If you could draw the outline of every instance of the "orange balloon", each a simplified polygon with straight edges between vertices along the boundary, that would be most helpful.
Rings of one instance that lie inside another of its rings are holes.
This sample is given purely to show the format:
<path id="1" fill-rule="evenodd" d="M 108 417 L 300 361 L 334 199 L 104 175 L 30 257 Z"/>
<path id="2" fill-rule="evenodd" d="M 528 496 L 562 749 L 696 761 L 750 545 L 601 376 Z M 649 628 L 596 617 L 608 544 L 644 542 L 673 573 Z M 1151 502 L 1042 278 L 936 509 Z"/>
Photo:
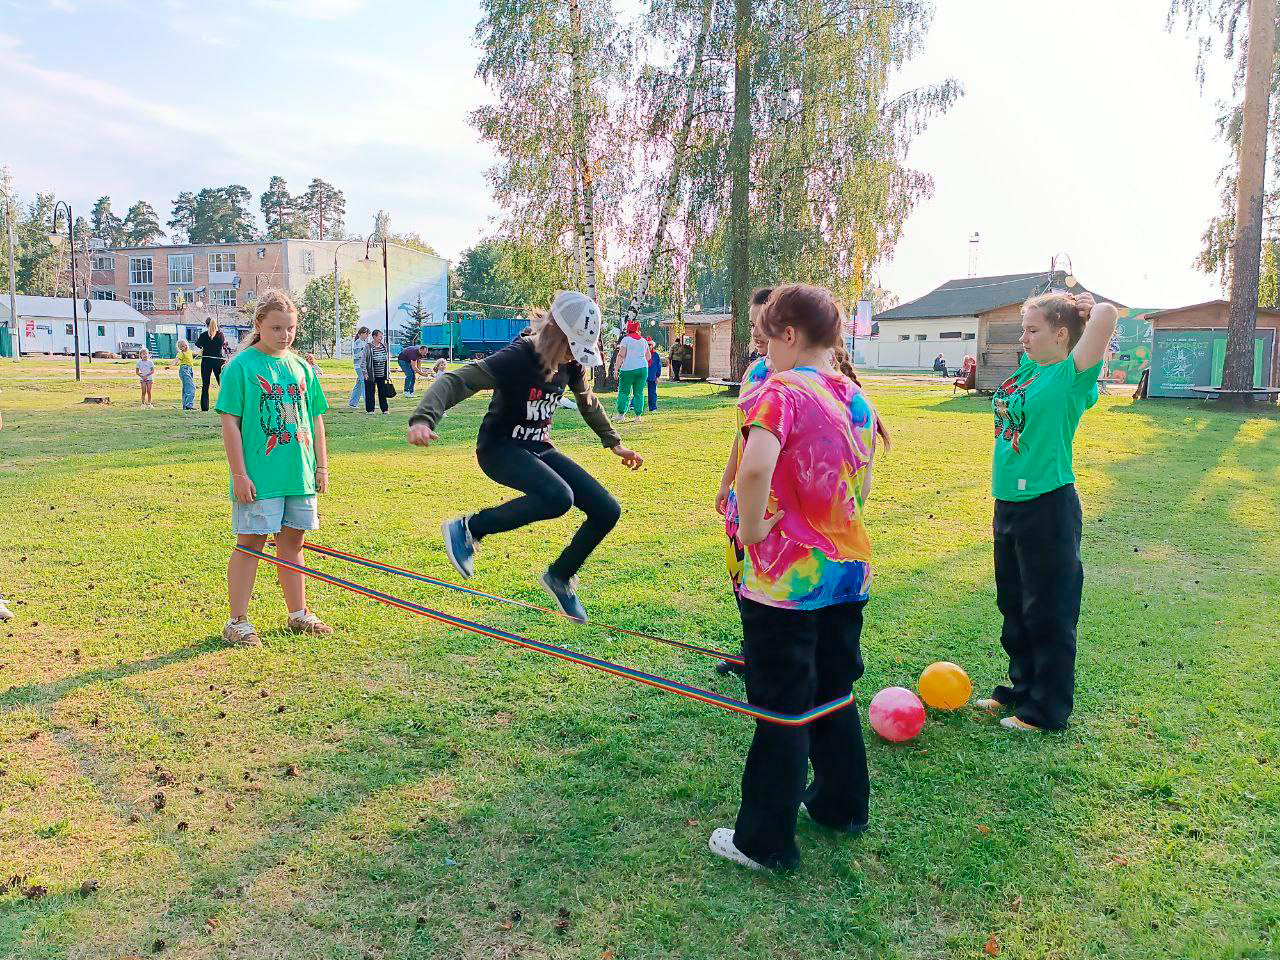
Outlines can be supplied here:
<path id="1" fill-rule="evenodd" d="M 968 702 L 972 692 L 972 682 L 964 670 L 954 663 L 943 661 L 928 665 L 919 678 L 918 689 L 922 700 L 929 706 L 936 709 L 953 710 L 965 706 Z"/>

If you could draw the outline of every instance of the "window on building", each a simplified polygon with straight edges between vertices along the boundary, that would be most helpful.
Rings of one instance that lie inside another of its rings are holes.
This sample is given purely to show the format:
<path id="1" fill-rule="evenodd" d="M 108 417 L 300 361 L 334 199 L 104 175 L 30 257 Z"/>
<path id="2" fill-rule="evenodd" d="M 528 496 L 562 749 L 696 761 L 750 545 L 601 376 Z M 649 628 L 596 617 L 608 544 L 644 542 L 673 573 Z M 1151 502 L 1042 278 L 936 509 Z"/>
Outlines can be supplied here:
<path id="1" fill-rule="evenodd" d="M 939 334 L 939 339 L 962 339 L 962 331 L 944 331 Z"/>
<path id="2" fill-rule="evenodd" d="M 96 271 L 114 271 L 115 267 L 115 260 L 114 255 L 106 254 L 94 254 L 91 258 L 91 270 Z"/>
<path id="3" fill-rule="evenodd" d="M 130 303 L 133 308 L 141 312 L 153 312 L 155 308 L 154 295 L 154 291 L 150 290 L 134 290 L 130 292 Z"/>
<path id="4" fill-rule="evenodd" d="M 211 302 L 216 305 L 226 307 L 237 307 L 237 292 L 233 289 L 221 289 L 211 291 Z"/>
<path id="5" fill-rule="evenodd" d="M 154 283 L 153 272 L 153 257 L 129 257 L 129 284 L 148 285 Z"/>
<path id="6" fill-rule="evenodd" d="M 927 341 L 927 334 L 916 334 L 914 338 L 918 341 Z"/>
<path id="7" fill-rule="evenodd" d="M 105 325 L 97 325 L 97 335 L 100 337 L 106 337 Z"/>
<path id="8" fill-rule="evenodd" d="M 898 336 L 898 341 L 909 341 L 911 338 L 909 334 L 903 334 Z"/>
<path id="9" fill-rule="evenodd" d="M 234 272 L 236 269 L 236 256 L 234 252 L 218 252 L 209 254 L 209 272 L 216 273 Z"/>
<path id="10" fill-rule="evenodd" d="M 65 326 L 65 334 L 68 336 L 74 336 L 74 323 L 67 323 Z"/>
<path id="11" fill-rule="evenodd" d="M 91 299 L 98 301 L 114 301 L 116 298 L 114 289 L 105 289 L 100 288 L 92 290 Z"/>
<path id="12" fill-rule="evenodd" d="M 260 246 L 256 248 L 256 255 L 258 259 L 264 259 L 266 255 L 266 247 Z"/>
<path id="13" fill-rule="evenodd" d="M 132 326 L 128 326 L 126 329 L 126 335 L 129 337 L 133 337 L 135 334 L 135 328 Z"/>
<path id="14" fill-rule="evenodd" d="M 168 284 L 190 284 L 194 282 L 193 254 L 188 254 L 168 255 Z"/>
<path id="15" fill-rule="evenodd" d="M 963 340 L 976 340 L 976 333 L 971 332 L 967 332 L 963 334 Z"/>
<path id="16" fill-rule="evenodd" d="M 171 310 L 178 310 L 187 305 L 193 304 L 196 300 L 194 292 L 189 290 L 169 290 L 169 305 Z"/>
<path id="17" fill-rule="evenodd" d="M 312 274 L 315 272 L 314 257 L 314 253 L 311 251 L 304 251 L 303 256 L 303 272 L 306 274 Z"/>

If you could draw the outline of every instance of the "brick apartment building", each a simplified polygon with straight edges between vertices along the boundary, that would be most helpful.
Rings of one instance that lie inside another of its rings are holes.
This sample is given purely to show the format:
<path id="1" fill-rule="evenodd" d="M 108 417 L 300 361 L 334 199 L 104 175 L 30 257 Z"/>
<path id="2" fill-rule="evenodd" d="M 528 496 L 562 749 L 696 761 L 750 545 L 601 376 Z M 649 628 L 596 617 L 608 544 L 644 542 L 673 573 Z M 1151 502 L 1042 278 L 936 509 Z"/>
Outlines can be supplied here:
<path id="1" fill-rule="evenodd" d="M 381 252 L 376 246 L 367 260 L 364 242 L 290 239 L 251 242 L 123 247 L 98 251 L 91 256 L 89 285 L 91 299 L 124 301 L 156 324 L 179 326 L 178 335 L 182 337 L 213 315 L 230 331 L 248 322 L 240 309 L 255 302 L 262 292 L 274 288 L 286 289 L 297 299 L 315 277 L 332 273 L 336 254 L 340 276 L 350 283 L 360 310 L 362 324 L 384 327 L 384 282 Z M 407 310 L 419 301 L 436 318 L 443 318 L 447 305 L 448 260 L 394 244 L 388 248 L 389 325 L 392 338 L 407 318 Z"/>

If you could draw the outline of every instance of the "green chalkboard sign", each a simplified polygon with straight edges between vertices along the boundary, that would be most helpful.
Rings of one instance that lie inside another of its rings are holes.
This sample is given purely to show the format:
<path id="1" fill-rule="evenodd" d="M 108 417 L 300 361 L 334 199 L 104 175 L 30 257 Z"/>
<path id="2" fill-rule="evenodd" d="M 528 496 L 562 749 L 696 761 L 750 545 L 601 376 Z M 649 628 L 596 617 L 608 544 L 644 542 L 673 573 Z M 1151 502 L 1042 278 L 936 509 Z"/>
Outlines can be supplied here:
<path id="1" fill-rule="evenodd" d="M 1199 396 L 1191 387 L 1221 386 L 1225 354 L 1226 330 L 1154 330 L 1149 395 L 1153 397 L 1176 397 L 1191 398 Z M 1271 374 L 1274 345 L 1274 330 L 1266 329 L 1257 331 L 1254 343 L 1254 386 L 1271 386 Z"/>

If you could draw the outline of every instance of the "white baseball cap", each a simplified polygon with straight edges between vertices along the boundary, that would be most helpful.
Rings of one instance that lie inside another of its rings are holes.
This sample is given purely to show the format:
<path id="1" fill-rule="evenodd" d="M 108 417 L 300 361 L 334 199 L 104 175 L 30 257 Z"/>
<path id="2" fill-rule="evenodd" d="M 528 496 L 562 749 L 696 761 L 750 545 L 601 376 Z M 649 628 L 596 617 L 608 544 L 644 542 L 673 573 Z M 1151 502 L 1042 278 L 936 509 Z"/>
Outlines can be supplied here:
<path id="1" fill-rule="evenodd" d="M 555 297 L 551 306 L 552 318 L 568 340 L 574 360 L 590 370 L 602 363 L 598 342 L 601 326 L 599 307 L 583 293 L 575 291 L 561 291 Z"/>

